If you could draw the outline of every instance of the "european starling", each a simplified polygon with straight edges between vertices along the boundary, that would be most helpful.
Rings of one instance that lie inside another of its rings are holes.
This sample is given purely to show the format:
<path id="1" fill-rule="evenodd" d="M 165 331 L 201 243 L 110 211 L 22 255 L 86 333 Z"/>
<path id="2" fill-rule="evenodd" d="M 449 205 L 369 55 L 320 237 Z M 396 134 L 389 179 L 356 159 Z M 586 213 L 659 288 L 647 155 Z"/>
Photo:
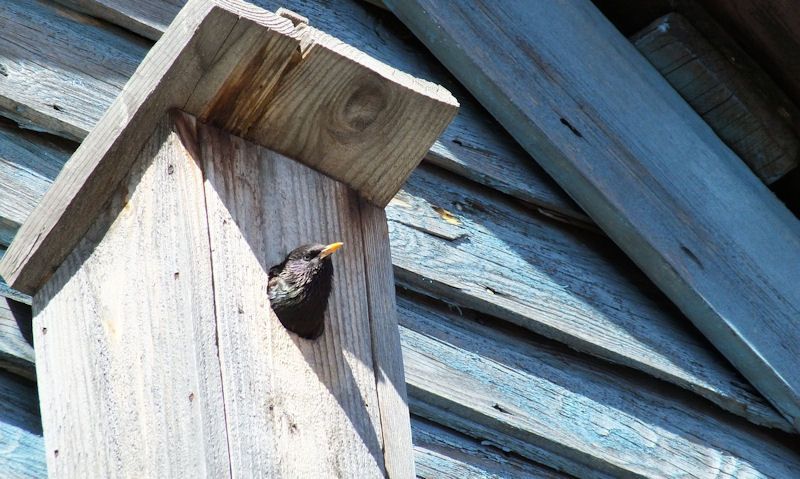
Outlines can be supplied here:
<path id="1" fill-rule="evenodd" d="M 330 255 L 340 248 L 344 243 L 338 242 L 327 245 L 315 244 L 303 245 L 290 252 L 283 262 L 269 269 L 268 296 L 273 310 L 285 328 L 307 339 L 315 339 L 324 332 L 324 315 L 332 287 L 333 267 Z"/>

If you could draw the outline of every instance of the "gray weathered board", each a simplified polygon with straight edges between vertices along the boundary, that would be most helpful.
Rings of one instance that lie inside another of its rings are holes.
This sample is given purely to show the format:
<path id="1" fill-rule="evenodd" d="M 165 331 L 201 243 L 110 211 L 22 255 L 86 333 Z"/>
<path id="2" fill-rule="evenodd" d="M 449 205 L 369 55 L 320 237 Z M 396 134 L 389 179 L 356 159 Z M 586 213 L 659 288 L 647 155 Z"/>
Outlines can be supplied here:
<path id="1" fill-rule="evenodd" d="M 74 12 L 65 12 L 47 1 L 11 0 L 17 7 L 6 12 L 25 35 L 25 42 L 6 45 L 0 39 L 0 63 L 6 64 L 9 74 L 8 93 L 4 94 L 9 106 L 0 113 L 20 121 L 28 127 L 83 138 L 110 104 L 145 53 L 139 41 L 110 28 L 105 23 Z M 431 57 L 418 43 L 399 27 L 373 14 L 353 0 L 322 2 L 260 0 L 255 3 L 273 11 L 280 7 L 287 7 L 311 19 L 311 24 L 386 63 L 409 73 L 447 86 L 463 105 L 459 114 L 433 146 L 426 159 L 450 170 L 518 197 L 557 217 L 570 221 L 587 222 L 587 218 L 536 164 L 524 160 L 528 156 Z M 61 3 L 101 16 L 123 27 L 134 29 L 132 22 L 154 25 L 160 37 L 162 27 L 171 22 L 183 0 L 165 2 L 114 0 L 61 0 Z M 28 75 L 38 78 L 52 77 L 49 65 L 35 63 L 17 66 L 19 59 L 38 56 L 40 50 L 55 51 L 69 44 L 73 50 L 88 53 L 77 58 L 71 55 L 59 57 L 54 64 L 60 73 L 45 92 L 28 88 Z M 114 69 L 114 74 L 92 75 L 86 69 Z M 114 95 L 95 94 L 96 90 L 110 86 L 116 89 Z M 16 29 L 8 29 L 7 37 L 13 42 Z M 118 65 L 109 60 L 118 56 L 126 60 Z M 47 112 L 51 109 L 49 117 L 36 116 L 37 111 Z M 43 22 L 48 25 L 47 31 L 39 27 Z M 59 110 L 52 109 L 51 104 L 58 104 Z"/>
<path id="2" fill-rule="evenodd" d="M 800 353 L 800 290 L 795 283 L 800 276 L 800 223 L 708 127 L 663 78 L 588 0 L 565 2 L 512 2 L 499 9 L 485 1 L 468 5 L 437 0 L 385 2 L 598 223 L 739 370 L 791 421 L 795 428 L 800 428 L 800 369 L 795 366 Z"/>
<path id="3" fill-rule="evenodd" d="M 517 454 L 557 467 L 577 477 L 796 477 L 800 470 L 800 454 L 791 447 L 786 435 L 766 433 L 737 417 L 713 414 L 710 405 L 696 400 L 677 388 L 638 381 L 636 372 L 600 367 L 595 359 L 578 354 L 552 342 L 525 336 L 516 331 L 504 332 L 496 324 L 486 325 L 454 313 L 440 312 L 415 304 L 413 299 L 400 297 L 400 324 L 412 412 L 480 437 L 491 437 L 471 424 L 483 425 L 495 439 L 497 445 Z"/>
<path id="4" fill-rule="evenodd" d="M 478 310 L 517 324 L 565 343 L 574 348 L 638 369 L 696 392 L 730 411 L 743 415 L 756 423 L 786 428 L 788 424 L 713 349 L 608 239 L 585 234 L 582 230 L 558 227 L 552 222 L 486 190 L 435 168 L 423 166 L 417 169 L 387 209 L 393 258 L 399 283 L 458 306 Z"/>
<path id="5" fill-rule="evenodd" d="M 38 403 L 35 384 L 17 377 L 5 371 L 0 371 L 0 473 L 4 478 L 15 479 L 42 478 L 48 477 L 44 459 L 44 451 L 41 424 L 39 420 Z"/>
<path id="6" fill-rule="evenodd" d="M 749 57 L 742 52 L 731 54 L 737 47 L 732 39 L 720 33 L 714 37 L 714 45 L 696 30 L 687 18 L 677 13 L 671 13 L 657 19 L 630 39 L 637 48 L 701 116 L 730 148 L 766 183 L 772 183 L 797 166 L 800 156 L 800 142 L 797 127 L 800 122 L 800 113 L 792 103 Z"/>

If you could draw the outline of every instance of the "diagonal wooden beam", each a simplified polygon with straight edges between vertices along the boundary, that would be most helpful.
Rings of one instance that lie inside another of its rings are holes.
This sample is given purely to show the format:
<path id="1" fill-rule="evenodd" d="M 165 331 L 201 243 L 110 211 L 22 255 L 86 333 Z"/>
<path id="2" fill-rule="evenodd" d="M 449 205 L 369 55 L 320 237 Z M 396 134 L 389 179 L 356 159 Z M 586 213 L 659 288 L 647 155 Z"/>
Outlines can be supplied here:
<path id="1" fill-rule="evenodd" d="M 796 426 L 800 429 L 800 370 L 795 366 L 800 353 L 800 290 L 795 283 L 800 276 L 800 223 L 720 140 L 655 70 L 588 0 L 561 2 L 507 2 L 500 8 L 483 1 L 469 5 L 438 0 L 390 1 L 385 2 L 397 14 L 525 148 L 650 277 L 737 368 Z"/>

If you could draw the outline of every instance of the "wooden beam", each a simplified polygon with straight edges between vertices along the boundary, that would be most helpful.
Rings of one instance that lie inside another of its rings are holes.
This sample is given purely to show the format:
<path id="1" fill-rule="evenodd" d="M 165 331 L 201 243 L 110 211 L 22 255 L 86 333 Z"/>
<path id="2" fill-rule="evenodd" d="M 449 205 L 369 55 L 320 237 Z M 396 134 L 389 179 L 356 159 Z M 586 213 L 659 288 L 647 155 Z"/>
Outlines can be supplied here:
<path id="1" fill-rule="evenodd" d="M 800 370 L 794 366 L 800 354 L 800 330 L 793 319 L 800 316 L 800 291 L 791 280 L 800 276 L 800 223 L 717 137 L 661 76 L 588 0 L 530 5 L 514 4 L 501 9 L 482 4 L 469 7 L 436 0 L 397 2 L 393 0 L 386 4 L 396 13 L 595 220 L 744 375 L 800 430 Z"/>
<path id="2" fill-rule="evenodd" d="M 714 37 L 715 46 L 705 39 L 685 17 L 677 13 L 671 13 L 659 18 L 631 38 L 637 48 L 723 140 L 766 184 L 772 183 L 797 166 L 800 155 L 800 139 L 792 124 L 800 121 L 800 113 L 792 103 L 744 52 L 739 51 L 734 41 L 722 32 Z"/>
<path id="3" fill-rule="evenodd" d="M 88 227 L 92 218 L 123 175 L 156 118 L 174 105 L 262 142 L 276 141 L 276 149 L 289 148 L 264 129 L 264 120 L 275 127 L 296 120 L 292 110 L 286 108 L 297 98 L 290 84 L 315 81 L 332 60 L 354 82 L 329 84 L 329 88 L 319 90 L 314 99 L 328 105 L 313 119 L 324 129 L 302 129 L 291 152 L 299 159 L 352 186 L 368 200 L 385 205 L 454 114 L 458 105 L 446 90 L 395 71 L 378 62 L 356 54 L 347 46 L 310 28 L 303 28 L 306 38 L 301 62 L 298 51 L 301 35 L 288 20 L 235 0 L 196 0 L 187 5 L 163 40 L 149 52 L 124 92 L 114 102 L 99 125 L 81 145 L 54 185 L 18 235 L 21 239 L 10 247 L 0 266 L 0 272 L 13 287 L 26 292 L 35 291 L 52 272 Z M 373 164 L 379 164 L 376 176 L 368 181 L 362 172 L 375 170 Z M 280 90 L 272 92 L 283 75 L 289 75 Z M 387 135 L 385 129 L 392 125 L 399 130 Z M 246 111 L 232 105 L 250 105 Z M 291 73 L 284 72 L 291 62 Z M 351 63 L 347 55 L 355 56 Z"/>
<path id="4" fill-rule="evenodd" d="M 34 352 L 32 342 L 31 322 L 32 318 L 30 306 L 0 295 L 0 368 L 4 369 L 25 378 L 35 380 L 36 376 L 34 362 Z"/>
<path id="5" fill-rule="evenodd" d="M 513 453 L 551 465 L 577 477 L 653 477 L 676 476 L 715 477 L 728 474 L 734 477 L 790 477 L 800 465 L 800 454 L 789 445 L 792 437 L 759 429 L 742 420 L 726 414 L 678 390 L 628 370 L 601 363 L 552 342 L 500 328 L 497 324 L 480 324 L 489 318 L 471 318 L 431 308 L 402 296 L 398 298 L 404 356 L 412 413 L 445 423 L 466 434 L 487 439 Z"/>
<path id="6" fill-rule="evenodd" d="M 393 258 L 399 284 L 459 307 L 477 310 L 516 324 L 567 344 L 571 347 L 639 370 L 697 393 L 727 410 L 743 416 L 756 423 L 785 429 L 792 427 L 712 347 L 607 238 L 595 237 L 579 230 L 561 227 L 488 190 L 431 167 L 419 167 L 387 209 Z"/>

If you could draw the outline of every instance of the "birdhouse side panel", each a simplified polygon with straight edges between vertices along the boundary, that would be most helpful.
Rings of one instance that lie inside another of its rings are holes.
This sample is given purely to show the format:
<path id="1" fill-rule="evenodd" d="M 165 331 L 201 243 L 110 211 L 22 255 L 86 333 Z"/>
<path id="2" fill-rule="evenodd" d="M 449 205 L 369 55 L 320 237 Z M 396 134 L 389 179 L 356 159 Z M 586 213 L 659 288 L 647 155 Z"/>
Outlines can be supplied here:
<path id="1" fill-rule="evenodd" d="M 100 216 L 33 300 L 37 370 L 49 475 L 54 478 L 113 477 L 228 477 L 229 469 L 219 364 L 217 354 L 211 266 L 200 165 L 170 121 L 164 119 L 147 142 L 128 176 L 123 180 Z"/>

